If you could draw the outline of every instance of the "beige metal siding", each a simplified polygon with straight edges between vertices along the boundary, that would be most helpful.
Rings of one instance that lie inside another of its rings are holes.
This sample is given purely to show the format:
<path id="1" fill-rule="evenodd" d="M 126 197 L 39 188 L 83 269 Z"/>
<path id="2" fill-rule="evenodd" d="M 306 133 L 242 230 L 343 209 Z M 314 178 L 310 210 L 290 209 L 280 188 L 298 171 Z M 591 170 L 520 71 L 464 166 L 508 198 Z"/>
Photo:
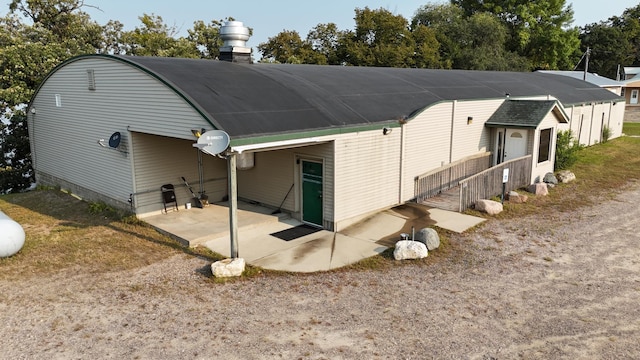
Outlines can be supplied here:
<path id="1" fill-rule="evenodd" d="M 133 133 L 134 162 L 137 173 L 136 180 L 137 195 L 135 197 L 135 203 L 138 214 L 142 216 L 158 213 L 162 208 L 162 202 L 160 187 L 164 184 L 174 184 L 179 207 L 183 207 L 185 203 L 190 201 L 192 197 L 182 180 L 183 175 L 196 194 L 200 191 L 197 158 L 197 150 L 192 146 L 193 141 L 137 133 Z M 227 193 L 227 161 L 203 153 L 203 169 L 204 189 L 211 202 L 220 201 Z"/>
<path id="2" fill-rule="evenodd" d="M 609 109 L 610 113 L 609 121 L 608 125 L 611 130 L 611 138 L 616 138 L 622 135 L 622 129 L 624 120 L 625 108 L 624 103 L 621 102 L 616 105 L 610 105 Z"/>
<path id="3" fill-rule="evenodd" d="M 573 105 L 565 110 L 570 119 L 569 124 L 559 124 L 559 130 L 565 130 L 570 129 L 573 135 L 576 139 L 580 138 L 580 143 L 584 145 L 592 145 L 601 142 L 603 118 L 604 116 L 604 125 L 608 126 L 611 131 L 610 139 L 618 137 L 622 135 L 622 128 L 624 116 L 624 107 L 622 103 L 614 106 L 612 103 L 601 103 L 599 104 L 593 104 Z"/>
<path id="4" fill-rule="evenodd" d="M 531 183 L 541 182 L 545 174 L 554 171 L 554 165 L 556 142 L 558 121 L 553 112 L 549 112 L 535 131 L 533 142 L 532 161 L 532 166 Z M 552 128 L 551 142 L 550 147 L 549 160 L 538 164 L 538 152 L 540 141 L 540 134 L 541 130 L 547 129 Z"/>
<path id="5" fill-rule="evenodd" d="M 389 135 L 383 135 L 382 129 L 353 134 L 337 138 L 335 142 L 335 196 L 336 200 L 335 219 L 338 228 L 345 226 L 351 218 L 398 204 L 398 199 L 400 172 L 400 145 L 401 133 L 399 128 L 394 129 Z"/>
<path id="6" fill-rule="evenodd" d="M 51 75 L 42 86 L 32 104 L 37 114 L 30 116 L 31 137 L 35 168 L 39 171 L 107 196 L 126 204 L 130 193 L 136 192 L 132 175 L 131 149 L 127 149 L 130 134 L 128 130 L 135 130 L 147 133 L 188 139 L 192 139 L 191 128 L 210 127 L 192 107 L 165 85 L 142 71 L 120 62 L 104 58 L 91 58 L 69 63 Z M 97 141 L 104 138 L 106 143 L 110 135 L 117 131 L 122 134 L 121 148 L 129 153 L 120 152 L 99 146 Z M 95 90 L 90 90 L 86 70 L 93 70 L 95 81 Z M 60 101 L 60 106 L 56 106 L 56 96 Z"/>
<path id="7" fill-rule="evenodd" d="M 471 101 L 460 101 L 456 103 L 454 124 L 453 129 L 453 141 L 451 161 L 456 161 L 477 153 L 489 151 L 490 147 L 490 130 L 485 127 L 485 123 L 504 101 L 502 98 L 497 100 Z M 472 118 L 469 124 L 468 118 Z"/>
<path id="8" fill-rule="evenodd" d="M 288 190 L 295 183 L 294 164 L 294 153 L 290 150 L 279 150 L 275 151 L 255 152 L 255 159 L 254 168 L 247 170 L 237 170 L 238 192 L 238 196 L 241 198 L 259 202 L 270 206 L 277 207 L 283 200 Z M 290 211 L 294 210 L 294 193 L 292 192 L 284 203 L 283 208 Z"/>
<path id="9" fill-rule="evenodd" d="M 300 209 L 300 168 L 297 160 L 302 159 L 319 161 L 323 163 L 323 208 L 324 228 L 333 229 L 334 210 L 333 182 L 334 166 L 333 141 L 327 143 L 289 149 L 259 152 L 255 152 L 255 165 L 251 170 L 238 170 L 238 197 L 254 201 L 277 208 L 282 202 L 282 208 L 293 213 L 294 217 L 299 217 Z M 293 188 L 287 197 L 287 194 L 293 184 Z"/>
<path id="10" fill-rule="evenodd" d="M 408 201 L 414 196 L 414 178 L 429 171 L 449 163 L 451 131 L 451 121 L 454 103 L 448 102 L 438 104 L 426 110 L 404 125 L 405 140 L 404 145 L 403 174 L 403 188 L 402 201 Z"/>

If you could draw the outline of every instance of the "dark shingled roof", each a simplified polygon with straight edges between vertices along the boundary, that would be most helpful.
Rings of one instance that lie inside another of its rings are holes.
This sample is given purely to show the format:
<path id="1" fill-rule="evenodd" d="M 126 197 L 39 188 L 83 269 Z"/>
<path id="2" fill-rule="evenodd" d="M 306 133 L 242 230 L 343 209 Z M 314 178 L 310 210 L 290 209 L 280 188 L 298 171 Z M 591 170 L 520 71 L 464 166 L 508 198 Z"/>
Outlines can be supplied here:
<path id="1" fill-rule="evenodd" d="M 489 119 L 484 126 L 493 127 L 508 127 L 531 128 L 536 128 L 547 114 L 557 105 L 555 100 L 540 101 L 530 100 L 508 100 L 503 103 Z"/>
<path id="2" fill-rule="evenodd" d="M 308 132 L 314 130 L 334 130 L 344 128 L 388 124 L 407 118 L 440 101 L 503 98 L 507 93 L 513 96 L 528 96 L 551 95 L 558 98 L 564 105 L 606 101 L 623 101 L 617 95 L 586 82 L 568 77 L 537 73 L 387 68 L 278 64 L 241 64 L 210 60 L 176 58 L 91 55 L 110 58 L 132 64 L 163 80 L 193 104 L 217 128 L 225 131 L 234 139 Z"/>

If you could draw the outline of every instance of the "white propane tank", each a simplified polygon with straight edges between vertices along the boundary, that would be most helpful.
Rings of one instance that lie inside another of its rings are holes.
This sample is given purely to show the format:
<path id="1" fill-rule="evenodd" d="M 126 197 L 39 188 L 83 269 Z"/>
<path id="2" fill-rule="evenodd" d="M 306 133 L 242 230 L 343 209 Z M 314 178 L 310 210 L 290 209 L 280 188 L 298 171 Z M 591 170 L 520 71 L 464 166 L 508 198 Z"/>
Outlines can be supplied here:
<path id="1" fill-rule="evenodd" d="M 25 233 L 21 225 L 13 220 L 1 211 L 0 212 L 0 258 L 7 257 L 14 255 L 23 247 L 25 240 Z"/>

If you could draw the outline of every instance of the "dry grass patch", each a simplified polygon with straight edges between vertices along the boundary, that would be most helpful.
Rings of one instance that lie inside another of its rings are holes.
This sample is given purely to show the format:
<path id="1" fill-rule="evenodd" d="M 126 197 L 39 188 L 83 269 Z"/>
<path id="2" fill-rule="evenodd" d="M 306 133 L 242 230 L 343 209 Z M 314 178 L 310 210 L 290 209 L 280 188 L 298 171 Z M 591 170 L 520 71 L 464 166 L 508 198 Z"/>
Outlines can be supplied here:
<path id="1" fill-rule="evenodd" d="M 144 266 L 176 254 L 183 253 L 194 256 L 203 256 L 215 261 L 219 256 L 203 248 L 193 249 L 184 248 L 177 242 L 140 222 L 121 221 L 112 210 L 99 213 L 90 211 L 91 205 L 59 191 L 51 190 L 39 190 L 26 193 L 0 196 L 0 209 L 23 226 L 26 234 L 25 244 L 21 251 L 12 257 L 0 259 L 0 279 L 28 277 L 47 274 L 75 267 L 90 273 L 123 270 Z"/>

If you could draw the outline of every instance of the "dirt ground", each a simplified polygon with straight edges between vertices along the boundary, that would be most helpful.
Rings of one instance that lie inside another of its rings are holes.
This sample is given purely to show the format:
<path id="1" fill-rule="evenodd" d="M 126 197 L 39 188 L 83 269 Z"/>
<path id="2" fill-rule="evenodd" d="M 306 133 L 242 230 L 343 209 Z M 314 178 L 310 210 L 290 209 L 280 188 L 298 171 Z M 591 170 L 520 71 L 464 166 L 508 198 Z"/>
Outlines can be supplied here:
<path id="1" fill-rule="evenodd" d="M 640 216 L 640 184 L 634 184 L 613 199 L 603 200 L 599 205 L 562 213 L 551 209 L 543 215 L 510 220 L 491 220 L 471 232 L 450 238 L 451 252 L 446 257 L 379 270 L 358 271 L 354 270 L 305 275 L 259 276 L 243 281 L 216 283 L 205 275 L 208 262 L 183 254 L 131 271 L 96 274 L 82 273 L 82 269 L 20 281 L 0 281 L 0 359 L 11 359 L 377 359 L 635 359 L 640 353 L 640 258 L 638 223 Z"/>

